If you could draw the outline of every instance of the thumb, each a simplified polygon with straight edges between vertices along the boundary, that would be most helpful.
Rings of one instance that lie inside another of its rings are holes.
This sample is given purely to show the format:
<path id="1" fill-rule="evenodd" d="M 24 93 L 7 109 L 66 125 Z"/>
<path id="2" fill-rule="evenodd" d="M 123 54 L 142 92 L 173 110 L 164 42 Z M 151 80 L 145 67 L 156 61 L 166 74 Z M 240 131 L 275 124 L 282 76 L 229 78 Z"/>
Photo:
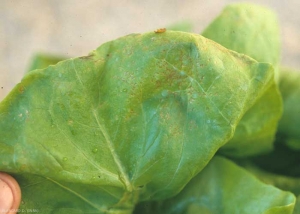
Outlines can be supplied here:
<path id="1" fill-rule="evenodd" d="M 5 173 L 0 172 L 0 214 L 13 214 L 17 212 L 20 203 L 21 197 L 21 191 L 19 186 L 15 179 L 9 175 Z"/>

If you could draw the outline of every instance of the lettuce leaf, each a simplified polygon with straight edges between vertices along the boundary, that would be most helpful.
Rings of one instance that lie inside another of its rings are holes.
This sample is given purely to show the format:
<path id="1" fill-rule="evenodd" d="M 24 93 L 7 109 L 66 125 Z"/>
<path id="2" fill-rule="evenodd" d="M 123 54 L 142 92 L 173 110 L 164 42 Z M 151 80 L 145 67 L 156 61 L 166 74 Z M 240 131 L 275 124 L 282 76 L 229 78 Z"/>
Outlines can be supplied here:
<path id="1" fill-rule="evenodd" d="M 291 69 L 285 68 L 281 69 L 279 85 L 283 100 L 284 110 L 282 118 L 279 122 L 278 131 L 277 135 L 282 138 L 284 138 L 284 143 L 288 145 L 292 149 L 300 151 L 300 72 Z"/>
<path id="2" fill-rule="evenodd" d="M 248 109 L 273 82 L 273 69 L 269 64 L 259 63 L 248 57 L 226 49 L 218 44 L 199 35 L 187 33 L 167 31 L 162 33 L 133 34 L 104 44 L 87 56 L 63 61 L 44 69 L 31 71 L 23 79 L 0 104 L 0 171 L 15 173 L 24 194 L 22 208 L 40 207 L 42 213 L 71 213 L 76 209 L 80 213 L 131 213 L 138 201 L 153 199 L 160 200 L 176 195 L 193 177 L 205 167 L 217 150 L 231 138 L 240 119 Z"/>
<path id="3" fill-rule="evenodd" d="M 66 59 L 65 57 L 53 55 L 41 53 L 38 53 L 32 58 L 31 63 L 27 71 L 28 72 L 32 70 L 38 69 L 42 69 L 46 68 L 50 65 L 53 65 L 58 63 L 58 62 Z"/>
<path id="4" fill-rule="evenodd" d="M 300 151 L 296 151 L 291 149 L 284 144 L 283 141 L 278 138 L 275 144 L 275 146 L 274 150 L 270 153 L 254 157 L 252 159 L 255 163 L 267 171 L 283 175 L 290 176 L 299 177 L 300 175 L 300 164 L 299 166 L 300 158 Z"/>
<path id="5" fill-rule="evenodd" d="M 202 35 L 217 42 L 226 47 L 233 50 L 250 56 L 259 61 L 271 63 L 275 69 L 275 79 L 270 86 L 261 94 L 260 98 L 253 106 L 249 106 L 249 110 L 244 115 L 236 129 L 235 135 L 228 144 L 221 148 L 220 152 L 229 156 L 240 157 L 251 156 L 271 151 L 273 148 L 273 144 L 278 122 L 282 114 L 282 100 L 275 80 L 278 78 L 279 49 L 280 45 L 278 21 L 276 16 L 271 10 L 254 4 L 244 3 L 238 3 L 227 6 L 215 20 L 203 31 Z"/>
<path id="6" fill-rule="evenodd" d="M 287 175 L 282 172 L 278 171 L 278 168 L 284 169 L 284 167 L 290 169 L 291 167 L 299 165 L 299 161 L 295 161 L 291 163 L 291 161 L 297 157 L 287 153 L 285 157 L 281 154 L 279 149 L 275 151 L 277 151 L 277 157 L 270 161 L 270 157 L 266 156 L 261 158 L 261 162 L 257 163 L 257 160 L 255 161 L 247 159 L 237 162 L 241 165 L 249 172 L 256 176 L 259 180 L 267 184 L 278 188 L 282 190 L 291 192 L 297 196 L 295 207 L 293 214 L 300 214 L 300 185 L 299 168 L 298 171 L 298 177 L 292 177 Z M 276 154 L 274 155 L 275 152 L 271 152 L 274 158 Z M 266 163 L 264 162 L 263 158 L 266 158 Z M 266 164 L 262 166 L 261 163 Z M 273 172 L 275 168 L 277 171 Z M 283 145 L 279 144 L 281 146 Z M 287 160 L 284 159 L 287 158 Z M 269 164 L 269 168 L 268 165 L 266 165 Z M 290 170 L 292 172 L 294 171 Z M 299 158 L 299 153 L 298 156 Z"/>
<path id="7" fill-rule="evenodd" d="M 245 168 L 248 171 L 253 174 L 260 180 L 264 183 L 274 186 L 282 190 L 291 192 L 295 194 L 296 195 L 300 195 L 300 177 L 293 177 L 276 173 L 268 171 L 262 168 L 257 164 L 250 159 L 251 160 L 248 159 L 240 161 L 239 162 L 238 164 Z"/>
<path id="8" fill-rule="evenodd" d="M 271 10 L 262 6 L 250 3 L 236 3 L 226 6 L 219 16 L 202 32 L 202 35 L 217 42 L 225 47 L 247 55 L 261 62 L 267 62 L 272 64 L 275 68 L 275 79 L 278 79 L 279 75 L 277 68 L 280 62 L 280 33 L 277 15 Z"/>
<path id="9" fill-rule="evenodd" d="M 248 172 L 225 158 L 221 157 L 215 156 L 209 163 L 202 172 L 192 179 L 190 183 L 176 196 L 163 202 L 141 203 L 137 208 L 135 213 L 153 214 L 151 213 L 164 214 L 233 214 L 237 213 L 250 214 L 254 213 L 273 214 L 286 214 L 293 213 L 293 209 L 296 201 L 295 196 L 291 193 L 280 190 L 274 187 L 261 182 Z"/>
<path id="10" fill-rule="evenodd" d="M 185 20 L 186 21 L 181 21 L 173 24 L 167 27 L 167 30 L 178 31 L 188 32 L 192 32 L 194 27 L 192 22 Z"/>

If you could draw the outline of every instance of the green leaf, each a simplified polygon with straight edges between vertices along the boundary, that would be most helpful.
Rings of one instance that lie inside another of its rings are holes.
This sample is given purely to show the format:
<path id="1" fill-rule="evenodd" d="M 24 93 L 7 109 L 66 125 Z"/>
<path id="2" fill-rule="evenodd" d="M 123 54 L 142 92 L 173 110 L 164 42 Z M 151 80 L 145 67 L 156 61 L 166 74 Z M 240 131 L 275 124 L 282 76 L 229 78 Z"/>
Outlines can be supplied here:
<path id="1" fill-rule="evenodd" d="M 272 186 L 264 184 L 258 180 L 252 175 L 242 168 L 237 166 L 233 162 L 221 157 L 215 156 L 204 169 L 204 170 L 191 180 L 183 190 L 176 196 L 163 202 L 158 202 L 155 204 L 143 203 L 138 206 L 136 213 L 177 214 L 233 214 L 237 213 L 250 214 L 257 213 L 272 214 L 276 213 L 281 214 L 287 214 L 292 213 L 295 203 L 295 196 L 291 193 L 282 191 Z"/>
<path id="2" fill-rule="evenodd" d="M 298 196 L 296 201 L 295 208 L 293 214 L 299 214 L 300 212 L 300 177 L 291 177 L 284 175 L 277 174 L 270 172 L 263 169 L 254 164 L 254 162 L 248 159 L 248 160 L 239 161 L 238 163 L 240 164 L 250 172 L 255 175 L 258 179 L 267 184 L 270 185 L 274 186 L 285 191 L 288 191 L 293 193 L 297 196 Z M 280 156 L 277 156 L 277 160 L 281 160 L 285 163 L 284 157 Z M 267 161 L 270 165 L 271 166 L 275 165 L 278 163 L 274 162 L 271 164 Z"/>
<path id="3" fill-rule="evenodd" d="M 278 131 L 276 135 L 276 141 L 274 151 L 268 154 L 263 155 L 253 158 L 253 161 L 258 165 L 267 171 L 283 175 L 290 176 L 300 176 L 300 164 L 299 166 L 300 158 L 300 133 L 299 135 L 300 127 L 299 117 L 300 111 L 300 90 L 299 86 L 300 80 L 300 75 L 298 72 L 292 71 L 289 69 L 281 69 L 282 71 L 280 78 L 279 85 L 281 93 L 283 98 L 284 110 L 283 115 L 279 122 Z"/>
<path id="4" fill-rule="evenodd" d="M 297 198 L 295 208 L 293 214 L 300 214 L 300 194 Z"/>
<path id="5" fill-rule="evenodd" d="M 272 64 L 275 68 L 275 79 L 278 79 L 278 70 L 277 68 L 280 62 L 280 33 L 277 16 L 273 11 L 265 7 L 249 3 L 236 3 L 227 6 L 217 18 L 203 31 L 202 35 L 219 43 L 227 48 L 247 55 L 255 59 L 260 62 L 267 62 Z"/>
<path id="6" fill-rule="evenodd" d="M 55 180 L 55 178 L 43 177 L 30 174 L 22 174 L 13 176 L 18 180 L 22 190 L 22 201 L 20 207 L 21 210 L 36 210 L 37 213 L 45 213 L 66 214 L 70 213 L 75 214 L 98 213 L 131 213 L 132 205 L 133 201 L 128 200 L 128 204 L 123 204 L 122 211 L 112 209 L 121 198 L 126 199 L 114 186 L 106 187 L 87 184 L 67 182 Z M 98 177 L 93 179 L 99 179 Z"/>
<path id="7" fill-rule="evenodd" d="M 167 30 L 178 31 L 188 32 L 192 32 L 194 27 L 193 26 L 192 22 L 186 20 L 184 21 L 178 22 L 171 25 L 167 27 Z"/>
<path id="8" fill-rule="evenodd" d="M 253 174 L 260 180 L 264 183 L 274 186 L 285 191 L 288 191 L 293 193 L 296 195 L 300 195 L 300 178 L 298 177 L 294 177 L 273 173 L 262 168 L 257 165 L 252 161 L 248 159 L 247 160 L 239 161 L 239 164 L 245 168 L 248 171 Z"/>
<path id="9" fill-rule="evenodd" d="M 226 47 L 233 50 L 250 56 L 259 61 L 271 63 L 275 68 L 275 79 L 277 78 L 277 66 L 279 62 L 279 30 L 275 14 L 271 11 L 263 7 L 252 4 L 244 3 L 228 5 L 223 11 L 204 31 L 202 35 L 217 42 Z M 270 87 L 263 92 L 259 100 L 247 112 L 241 120 L 237 128 L 233 139 L 221 149 L 222 153 L 230 156 L 241 157 L 253 155 L 270 151 L 273 147 L 274 136 L 276 132 L 278 121 L 282 113 L 282 101 L 276 83 L 274 81 Z"/>
<path id="10" fill-rule="evenodd" d="M 300 72 L 294 71 L 292 69 L 282 68 L 280 75 L 279 87 L 283 98 L 283 102 L 284 110 L 283 115 L 279 123 L 278 130 L 278 135 L 282 137 L 287 145 L 291 148 L 296 150 L 300 150 Z"/>
<path id="11" fill-rule="evenodd" d="M 178 193 L 197 173 L 203 169 L 218 149 L 226 143 L 232 136 L 239 120 L 246 110 L 255 103 L 258 96 L 272 84 L 273 70 L 269 64 L 259 63 L 248 57 L 226 49 L 218 44 L 199 35 L 180 32 L 167 31 L 163 33 L 148 33 L 140 35 L 130 35 L 104 44 L 88 56 L 66 60 L 42 70 L 31 71 L 24 78 L 0 104 L 0 170 L 17 174 L 23 190 L 29 186 L 35 184 L 35 189 L 28 188 L 25 193 L 23 208 L 29 208 L 38 203 L 41 208 L 51 200 L 50 207 L 40 212 L 47 214 L 52 212 L 51 207 L 55 207 L 55 213 L 70 213 L 70 209 L 77 209 L 76 197 L 87 205 L 81 209 L 88 213 L 130 213 L 138 200 L 165 199 Z M 57 193 L 55 199 L 47 197 L 46 190 Z M 38 194 L 46 194 L 42 198 Z M 42 193 L 36 193 L 40 188 Z"/>
<path id="12" fill-rule="evenodd" d="M 53 65 L 59 63 L 57 62 L 62 61 L 66 58 L 60 56 L 56 56 L 47 54 L 43 54 L 39 53 L 34 56 L 28 70 L 28 72 L 32 70 L 39 69 L 43 69 L 49 66 L 49 65 Z"/>
<path id="13" fill-rule="evenodd" d="M 231 156 L 239 157 L 252 156 L 260 154 L 270 152 L 273 148 L 273 144 L 277 127 L 278 122 L 282 113 L 282 101 L 277 87 L 274 83 L 249 110 L 245 114 L 237 126 L 235 134 L 233 138 L 223 147 L 220 150 L 221 153 Z"/>
<path id="14" fill-rule="evenodd" d="M 275 144 L 274 150 L 270 153 L 254 157 L 252 159 L 255 163 L 267 171 L 283 175 L 299 177 L 300 175 L 300 164 L 299 166 L 300 158 L 300 151 L 296 151 L 288 147 L 285 142 L 285 139 L 277 135 L 277 138 Z"/>

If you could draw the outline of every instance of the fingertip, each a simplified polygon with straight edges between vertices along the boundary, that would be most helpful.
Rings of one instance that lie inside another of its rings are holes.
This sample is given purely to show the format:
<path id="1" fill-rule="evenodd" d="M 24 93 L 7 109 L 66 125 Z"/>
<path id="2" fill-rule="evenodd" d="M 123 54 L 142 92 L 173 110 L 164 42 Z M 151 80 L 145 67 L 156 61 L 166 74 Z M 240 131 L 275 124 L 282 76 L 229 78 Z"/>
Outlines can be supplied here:
<path id="1" fill-rule="evenodd" d="M 15 179 L 11 176 L 6 173 L 0 172 L 0 213 L 3 214 L 15 214 L 17 211 L 19 207 L 21 199 L 21 190 L 19 185 Z"/>

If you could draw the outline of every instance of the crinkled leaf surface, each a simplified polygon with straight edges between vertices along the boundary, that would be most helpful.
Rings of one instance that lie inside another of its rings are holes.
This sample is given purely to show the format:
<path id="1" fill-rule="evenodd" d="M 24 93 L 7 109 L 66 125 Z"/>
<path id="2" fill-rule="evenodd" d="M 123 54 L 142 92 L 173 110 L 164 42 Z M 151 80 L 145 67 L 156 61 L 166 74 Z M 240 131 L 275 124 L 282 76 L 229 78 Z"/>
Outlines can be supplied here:
<path id="1" fill-rule="evenodd" d="M 80 213 L 131 213 L 135 203 L 140 200 L 169 198 L 179 192 L 208 162 L 219 148 L 231 138 L 238 122 L 249 106 L 253 105 L 259 95 L 272 84 L 273 70 L 269 64 L 259 63 L 246 56 L 228 50 L 214 42 L 199 35 L 180 32 L 167 32 L 157 34 L 153 32 L 139 35 L 131 35 L 106 43 L 88 56 L 64 61 L 43 70 L 30 71 L 5 99 L 0 103 L 0 170 L 17 174 L 24 193 L 22 208 L 32 208 L 36 205 L 42 208 L 41 213 L 69 213 L 76 209 Z M 55 211 L 50 209 L 55 206 Z"/>
<path id="2" fill-rule="evenodd" d="M 276 15 L 273 12 L 263 7 L 252 4 L 244 3 L 228 5 L 224 10 L 204 31 L 202 35 L 217 42 L 226 47 L 235 51 L 248 55 L 261 62 L 270 62 L 276 69 L 279 62 L 279 32 Z M 221 153 L 232 156 L 242 157 L 270 151 L 273 143 L 278 121 L 282 113 L 282 102 L 275 80 L 270 87 L 262 94 L 260 99 L 249 109 L 240 122 L 237 128 L 233 139 L 221 149 Z"/>
<path id="3" fill-rule="evenodd" d="M 295 203 L 295 196 L 291 193 L 282 191 L 272 186 L 264 184 L 258 180 L 250 173 L 226 159 L 221 157 L 215 156 L 204 169 L 204 170 L 191 180 L 185 188 L 176 196 L 163 202 L 159 202 L 155 204 L 143 203 L 138 206 L 136 213 L 142 213 L 173 214 L 237 214 L 241 213 L 246 214 L 260 213 L 269 214 L 292 214 Z"/>
<path id="4" fill-rule="evenodd" d="M 300 150 L 300 72 L 294 71 L 290 69 L 283 68 L 280 74 L 279 88 L 283 98 L 284 111 L 281 120 L 279 121 L 278 132 L 277 134 L 282 138 L 284 138 L 285 143 L 291 148 L 296 150 Z"/>
<path id="5" fill-rule="evenodd" d="M 65 59 L 64 57 L 51 55 L 49 54 L 45 54 L 39 53 L 34 56 L 28 70 L 29 71 L 37 69 L 43 69 L 49 66 L 49 65 L 53 65 Z"/>

